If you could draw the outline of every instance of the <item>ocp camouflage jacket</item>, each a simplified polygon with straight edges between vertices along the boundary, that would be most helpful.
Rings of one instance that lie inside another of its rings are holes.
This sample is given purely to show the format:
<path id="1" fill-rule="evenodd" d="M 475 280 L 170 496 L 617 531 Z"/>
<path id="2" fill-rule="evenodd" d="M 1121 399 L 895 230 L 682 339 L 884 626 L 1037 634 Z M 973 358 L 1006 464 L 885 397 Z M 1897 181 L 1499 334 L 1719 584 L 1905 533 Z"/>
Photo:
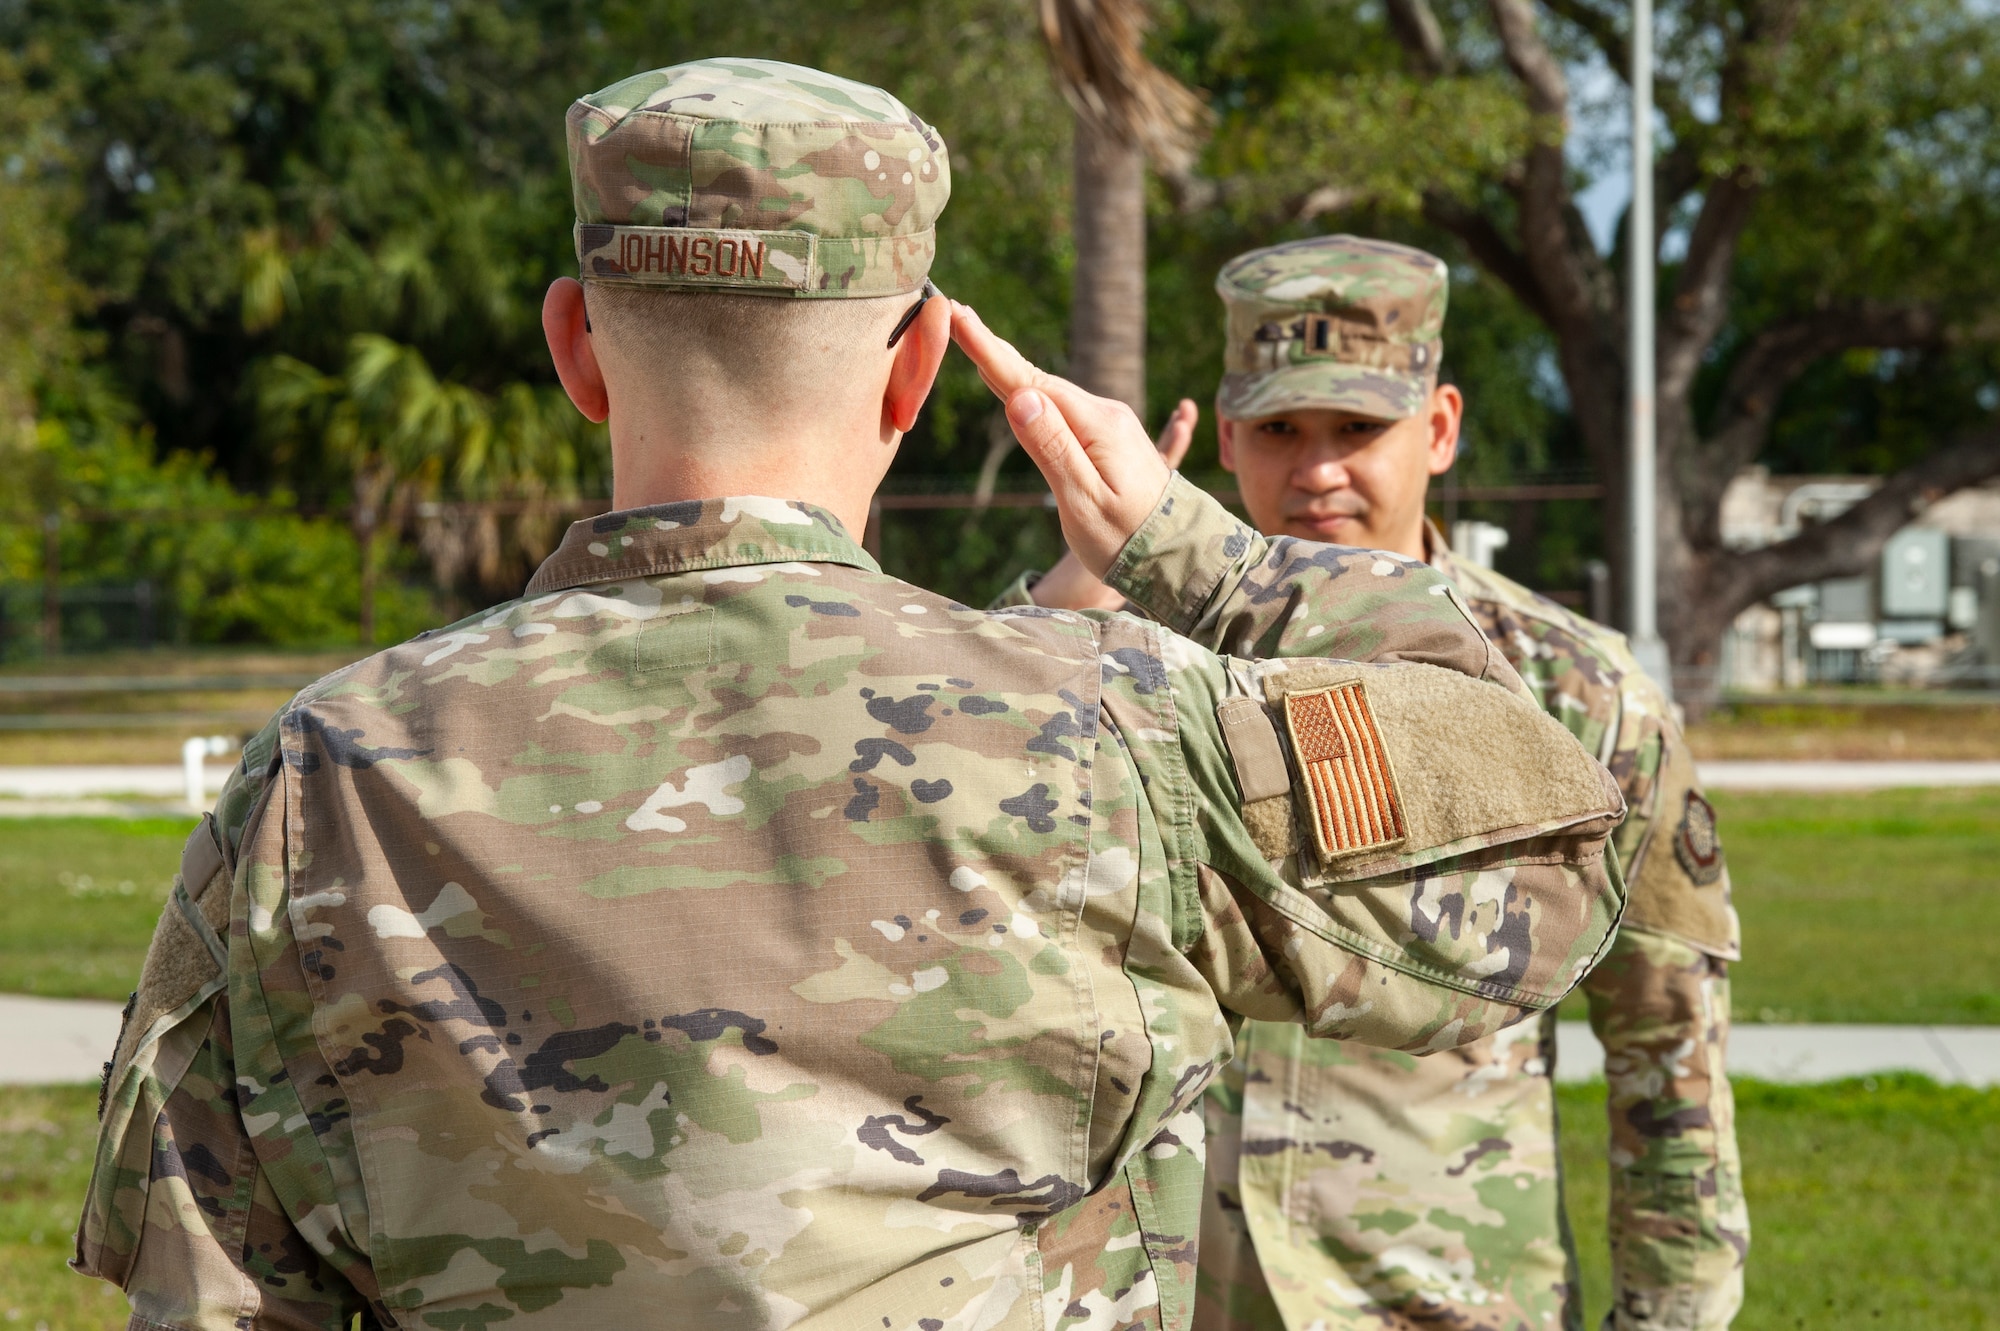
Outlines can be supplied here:
<path id="1" fill-rule="evenodd" d="M 578 522 L 519 599 L 369 658 L 303 691 L 258 738 L 189 848 L 113 1063 L 77 1265 L 128 1289 L 136 1327 L 402 1327 L 1037 1328 L 1188 1324 L 1202 1171 L 1201 1089 L 1231 1052 L 1229 1013 L 1302 1023 L 1315 1033 L 1422 1051 L 1469 1041 L 1554 1003 L 1603 951 L 1624 894 L 1604 844 L 1623 807 L 1611 778 L 1531 705 L 1443 579 L 1419 563 L 1258 537 L 1177 478 L 1111 577 L 1158 620 L 1023 609 L 980 613 L 882 574 L 829 514 L 804 504 L 748 497 L 664 505 Z M 1297 661 L 1230 660 L 1210 646 L 1285 617 Z M 1314 833 L 1272 857 L 1269 813 L 1274 778 Z M 1472 753 L 1439 742 L 1455 730 L 1506 737 Z"/>
<path id="2" fill-rule="evenodd" d="M 1209 1190 L 1202 1226 L 1196 1331 L 1376 1331 L 1385 1326 L 1446 1325 L 1471 1331 L 1582 1327 L 1577 1257 L 1564 1219 L 1554 1091 L 1555 1031 L 1552 1015 L 1427 1058 L 1344 1042 L 1301 1039 L 1297 1026 L 1250 1021 L 1239 1032 L 1236 1057 L 1203 1100 L 1209 1132 Z M 1726 962 L 1738 955 L 1738 932 L 1715 822 L 1672 708 L 1618 635 L 1487 569 L 1455 560 L 1433 529 L 1431 562 L 1463 592 L 1476 622 L 1517 668 L 1543 710 L 1563 723 L 1617 777 L 1632 812 L 1614 836 L 1632 885 L 1628 909 L 1607 958 L 1582 981 L 1592 1024 L 1607 1053 L 1613 1310 L 1606 1331 L 1721 1331 L 1741 1308 L 1749 1226 L 1724 1059 L 1730 1016 Z"/>

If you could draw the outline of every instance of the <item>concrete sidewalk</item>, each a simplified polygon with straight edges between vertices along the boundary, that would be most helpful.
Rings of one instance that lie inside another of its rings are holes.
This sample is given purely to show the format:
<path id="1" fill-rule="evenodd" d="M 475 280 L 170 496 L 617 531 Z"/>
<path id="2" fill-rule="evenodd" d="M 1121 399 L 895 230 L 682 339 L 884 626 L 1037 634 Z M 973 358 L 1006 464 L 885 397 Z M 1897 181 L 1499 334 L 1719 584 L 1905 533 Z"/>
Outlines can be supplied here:
<path id="1" fill-rule="evenodd" d="M 129 796 L 159 799 L 182 799 L 185 795 L 183 767 L 174 765 L 22 766 L 0 766 L 0 796 L 28 800 L 56 800 L 111 796 Z M 234 764 L 209 764 L 204 767 L 204 785 L 210 793 L 218 792 L 232 770 Z"/>
<path id="2" fill-rule="evenodd" d="M 1785 1025 L 1738 1023 L 1731 1029 L 1728 1064 L 1731 1075 L 1784 1083 L 1810 1083 L 1896 1071 L 1920 1072 L 1940 1082 L 1981 1087 L 2000 1085 L 2000 1026 Z M 1603 1076 L 1604 1052 L 1586 1022 L 1559 1022 L 1557 1072 L 1560 1082 L 1586 1081 Z"/>
<path id="3" fill-rule="evenodd" d="M 1983 1086 L 2000 1085 L 2000 1027 L 1950 1027 L 1744 1024 L 1733 1029 L 1729 1065 L 1733 1074 L 1781 1082 L 1805 1083 L 1900 1070 L 1924 1073 L 1941 1082 Z M 0 1085 L 80 1083 L 96 1080 L 118 1037 L 121 1004 L 0 995 Z M 1602 1076 L 1603 1052 L 1585 1022 L 1564 1022 L 1559 1025 L 1558 1078 L 1564 1081 L 1585 1081 Z"/>
<path id="4" fill-rule="evenodd" d="M 1857 791 L 1894 788 L 1985 786 L 2000 785 L 2000 761 L 1891 761 L 1871 762 L 1809 761 L 1704 761 L 1697 764 L 1701 781 L 1707 789 L 1821 791 Z"/>
<path id="5" fill-rule="evenodd" d="M 1698 764 L 1701 780 L 1709 788 L 1829 791 L 1911 787 L 2000 785 L 2000 761 L 1837 762 L 1833 761 L 1711 761 Z M 118 796 L 173 800 L 184 795 L 182 768 L 177 765 L 92 766 L 0 766 L 0 797 L 35 801 L 68 800 Z M 232 768 L 229 764 L 208 764 L 203 771 L 209 792 L 218 791 Z"/>
<path id="6" fill-rule="evenodd" d="M 103 1063 L 110 1058 L 120 1032 L 122 1005 L 117 1003 L 0 995 L 0 1085 L 33 1085 L 91 1082 L 100 1078 Z"/>

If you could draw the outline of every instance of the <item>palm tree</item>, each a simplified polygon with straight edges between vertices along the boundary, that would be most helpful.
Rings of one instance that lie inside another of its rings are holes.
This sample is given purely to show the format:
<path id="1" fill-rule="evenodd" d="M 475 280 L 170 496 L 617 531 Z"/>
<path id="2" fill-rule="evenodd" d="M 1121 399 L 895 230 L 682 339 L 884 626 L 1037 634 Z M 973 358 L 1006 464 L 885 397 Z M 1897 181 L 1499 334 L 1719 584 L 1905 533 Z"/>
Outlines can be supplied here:
<path id="1" fill-rule="evenodd" d="M 1075 266 L 1072 288 L 1069 377 L 1094 393 L 1122 400 L 1144 415 L 1145 273 L 1145 165 L 1148 157 L 1168 172 L 1185 172 L 1210 115 L 1197 96 L 1145 58 L 1142 43 L 1150 22 L 1143 0 L 1039 0 L 1040 21 L 1059 85 L 1075 113 L 1073 223 Z"/>
<path id="2" fill-rule="evenodd" d="M 416 509 L 436 509 L 422 528 L 421 544 L 440 586 L 469 581 L 488 597 L 518 593 L 524 560 L 531 567 L 550 544 L 554 501 L 575 497 L 591 430 L 547 387 L 514 383 L 492 398 L 463 384 L 437 378 L 419 350 L 379 335 L 363 334 L 350 339 L 347 363 L 334 375 L 287 356 L 274 356 L 259 370 L 257 404 L 264 428 L 273 435 L 312 438 L 350 473 L 354 499 L 349 517 L 360 554 L 359 627 L 363 644 L 373 644 L 379 537 L 404 529 Z M 503 500 L 514 519 L 514 550 L 503 537 L 499 510 L 491 500 Z M 447 491 L 474 503 L 455 507 L 429 503 Z"/>

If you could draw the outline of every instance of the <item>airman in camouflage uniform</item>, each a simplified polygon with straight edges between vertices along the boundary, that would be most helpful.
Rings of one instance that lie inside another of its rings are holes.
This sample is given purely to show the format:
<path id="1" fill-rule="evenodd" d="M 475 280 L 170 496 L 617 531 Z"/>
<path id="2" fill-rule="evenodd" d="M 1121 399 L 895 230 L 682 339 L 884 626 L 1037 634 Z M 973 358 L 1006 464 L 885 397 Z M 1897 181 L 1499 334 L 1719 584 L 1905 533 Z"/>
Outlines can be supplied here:
<path id="1" fill-rule="evenodd" d="M 968 608 L 883 574 L 833 512 L 795 498 L 671 498 L 577 523 L 518 599 L 371 657 L 304 690 L 257 738 L 188 849 L 112 1064 L 77 1265 L 129 1291 L 135 1328 L 412 1327 L 1182 1328 L 1192 1315 L 1203 1158 L 1202 1088 L 1231 1054 L 1229 1011 L 1412 1052 L 1456 1046 L 1548 1008 L 1602 954 L 1624 894 L 1605 842 L 1623 807 L 1612 779 L 1530 703 L 1443 577 L 1418 562 L 1257 536 L 1163 468 L 1128 414 L 1032 371 L 961 308 L 955 331 L 1040 446 L 1075 425 L 1105 469 L 1086 481 L 1051 472 L 1072 539 L 1104 519 L 1099 568 L 1152 616 Z M 922 280 L 945 175 L 943 143 L 887 94 L 790 66 L 729 60 L 648 74 L 580 103 L 571 118 L 584 270 L 596 280 L 759 290 L 744 253 L 806 255 L 786 295 L 909 294 Z M 1280 643 L 1262 662 L 1217 654 L 1224 637 L 1246 630 Z M 943 319 L 931 319 L 895 356 L 942 355 Z M 1345 797 L 1365 798 L 1385 823 L 1340 823 Z M 1498 748 L 1453 750 L 1456 730 L 1501 735 Z"/>
<path id="2" fill-rule="evenodd" d="M 1332 236 L 1255 251 L 1227 264 L 1217 282 L 1228 312 L 1228 363 L 1218 402 L 1247 504 L 1259 526 L 1422 553 L 1464 593 L 1481 628 L 1519 671 L 1539 703 L 1615 774 L 1632 812 L 1614 838 L 1633 885 L 1624 921 L 1607 959 L 1584 980 L 1592 1023 L 1608 1054 L 1615 1328 L 1722 1328 L 1739 1308 L 1749 1231 L 1723 1056 L 1729 1017 L 1726 963 L 1738 956 L 1738 936 L 1714 820 L 1666 698 L 1635 662 L 1621 636 L 1452 553 L 1420 516 L 1427 461 L 1449 466 L 1456 439 L 1457 390 L 1436 386 L 1448 277 L 1439 259 L 1399 245 Z M 1196 1325 L 1206 1331 L 1322 1331 L 1447 1326 L 1483 1331 L 1580 1325 L 1576 1262 L 1562 1210 L 1553 1090 L 1554 1014 L 1455 1050 L 1421 1056 L 1298 1037 L 1294 1028 L 1250 1021 L 1204 1107 L 1212 1131 Z M 1254 654 L 1258 643 L 1231 641 L 1230 650 Z"/>

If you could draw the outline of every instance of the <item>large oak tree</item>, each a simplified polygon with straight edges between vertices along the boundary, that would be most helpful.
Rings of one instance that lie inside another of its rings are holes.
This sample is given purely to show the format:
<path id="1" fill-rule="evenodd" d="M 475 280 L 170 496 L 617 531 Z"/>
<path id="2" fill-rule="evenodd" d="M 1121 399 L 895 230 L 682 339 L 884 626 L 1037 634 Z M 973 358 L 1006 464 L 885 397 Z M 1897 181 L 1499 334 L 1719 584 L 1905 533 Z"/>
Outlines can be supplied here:
<path id="1" fill-rule="evenodd" d="M 1729 480 L 1766 451 L 1790 390 L 1832 358 L 1888 351 L 1883 367 L 1992 347 L 2000 283 L 1987 260 L 2000 242 L 2000 44 L 1981 6 L 1962 0 L 1667 0 L 1659 6 L 1657 218 L 1663 249 L 1656 382 L 1662 628 L 1677 667 L 1697 689 L 1716 660 L 1722 634 L 1739 611 L 1786 586 L 1864 570 L 1893 532 L 1936 497 L 2000 473 L 2000 425 L 1968 400 L 1944 415 L 1959 424 L 1895 466 L 1874 495 L 1833 520 L 1752 552 L 1724 546 L 1719 507 Z M 1386 0 L 1376 21 L 1354 12 L 1356 30 L 1388 31 L 1396 58 L 1301 74 L 1234 116 L 1215 160 L 1223 179 L 1183 190 L 1192 203 L 1261 194 L 1307 215 L 1361 206 L 1410 215 L 1450 234 L 1548 328 L 1575 425 L 1619 515 L 1626 510 L 1627 381 L 1624 227 L 1609 255 L 1595 243 L 1576 199 L 1586 179 L 1569 148 L 1581 114 L 1617 114 L 1617 106 L 1579 107 L 1570 73 L 1593 66 L 1626 77 L 1629 5 L 1600 0 Z M 1616 563 L 1626 556 L 1623 524 L 1612 521 L 1606 543 Z"/>

